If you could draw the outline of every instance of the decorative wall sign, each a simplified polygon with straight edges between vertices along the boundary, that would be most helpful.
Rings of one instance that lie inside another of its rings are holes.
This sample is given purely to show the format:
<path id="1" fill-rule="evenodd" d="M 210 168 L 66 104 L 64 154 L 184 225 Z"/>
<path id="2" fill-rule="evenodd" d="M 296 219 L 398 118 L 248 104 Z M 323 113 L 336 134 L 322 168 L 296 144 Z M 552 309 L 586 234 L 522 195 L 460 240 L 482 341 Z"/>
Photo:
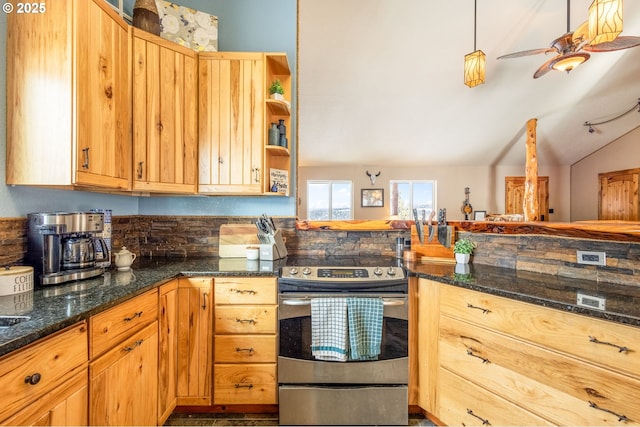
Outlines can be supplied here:
<path id="1" fill-rule="evenodd" d="M 380 188 L 381 189 L 361 189 L 361 207 L 384 207 L 384 190 Z"/>

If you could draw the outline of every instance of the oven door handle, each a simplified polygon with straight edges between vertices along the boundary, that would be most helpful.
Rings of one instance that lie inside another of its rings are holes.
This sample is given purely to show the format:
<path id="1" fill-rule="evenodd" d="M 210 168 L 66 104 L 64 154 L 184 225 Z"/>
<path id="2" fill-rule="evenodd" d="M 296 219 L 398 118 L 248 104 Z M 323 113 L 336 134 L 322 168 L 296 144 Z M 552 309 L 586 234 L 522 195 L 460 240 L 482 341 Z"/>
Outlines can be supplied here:
<path id="1" fill-rule="evenodd" d="M 285 299 L 281 302 L 285 305 L 292 306 L 307 306 L 311 304 L 311 299 L 307 298 L 302 299 Z M 401 306 L 405 304 L 405 299 L 400 299 L 382 298 L 383 302 L 383 306 Z"/>

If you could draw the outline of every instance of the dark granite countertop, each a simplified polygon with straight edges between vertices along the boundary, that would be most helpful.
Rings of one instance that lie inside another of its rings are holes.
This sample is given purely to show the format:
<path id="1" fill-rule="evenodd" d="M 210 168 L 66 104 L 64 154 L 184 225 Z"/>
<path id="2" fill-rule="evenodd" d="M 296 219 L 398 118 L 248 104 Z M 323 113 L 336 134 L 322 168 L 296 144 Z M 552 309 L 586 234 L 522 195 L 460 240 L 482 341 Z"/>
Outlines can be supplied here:
<path id="1" fill-rule="evenodd" d="M 415 276 L 500 296 L 566 311 L 640 327 L 640 287 L 636 286 L 563 277 L 540 273 L 509 269 L 479 264 L 467 264 L 468 272 L 456 273 L 456 267 L 460 272 L 465 266 L 445 264 L 411 263 L 406 266 Z M 583 306 L 577 304 L 578 294 L 606 299 L 604 310 Z"/>
<path id="2" fill-rule="evenodd" d="M 275 261 L 248 261 L 242 258 L 137 259 L 130 271 L 122 272 L 112 269 L 106 272 L 104 276 L 66 284 L 38 288 L 29 292 L 0 298 L 0 315 L 16 315 L 29 316 L 29 320 L 7 328 L 0 328 L 0 356 L 17 349 L 156 287 L 180 275 L 193 276 L 276 276 L 280 267 L 287 265 L 364 266 L 384 266 L 402 264 L 400 260 L 371 256 L 339 258 L 303 258 L 291 257 Z M 640 327 L 640 287 L 580 280 L 481 265 L 469 265 L 469 275 L 463 276 L 455 274 L 455 265 L 410 263 L 406 266 L 412 275 L 537 304 Z M 606 297 L 606 310 L 602 311 L 576 306 L 577 291 L 592 296 Z"/>

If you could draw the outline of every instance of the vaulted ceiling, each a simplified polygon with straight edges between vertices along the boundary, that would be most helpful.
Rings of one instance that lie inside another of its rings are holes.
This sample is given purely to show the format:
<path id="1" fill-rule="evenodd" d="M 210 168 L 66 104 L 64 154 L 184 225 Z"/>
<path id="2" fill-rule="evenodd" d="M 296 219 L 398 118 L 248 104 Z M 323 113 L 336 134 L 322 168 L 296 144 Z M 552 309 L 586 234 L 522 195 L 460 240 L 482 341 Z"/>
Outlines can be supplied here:
<path id="1" fill-rule="evenodd" d="M 590 59 L 569 73 L 553 71 L 538 79 L 531 78 L 537 68 L 549 58 L 545 54 L 498 60 L 498 56 L 522 50 L 547 47 L 567 30 L 567 3 L 563 0 L 477 0 L 477 47 L 486 53 L 486 83 L 473 88 L 463 85 L 463 57 L 474 50 L 474 0 L 435 1 L 415 0 L 299 0 L 299 166 L 341 165 L 520 165 L 525 163 L 525 126 L 529 119 L 536 118 L 538 160 L 541 165 L 570 165 L 640 125 L 640 113 L 636 111 L 610 123 L 594 127 L 595 132 L 589 133 L 583 123 L 604 121 L 632 108 L 640 97 L 640 47 L 605 53 L 592 53 Z M 640 36 L 640 0 L 625 0 L 623 36 Z M 574 31 L 586 19 L 591 0 L 572 0 L 570 7 L 570 30 Z"/>

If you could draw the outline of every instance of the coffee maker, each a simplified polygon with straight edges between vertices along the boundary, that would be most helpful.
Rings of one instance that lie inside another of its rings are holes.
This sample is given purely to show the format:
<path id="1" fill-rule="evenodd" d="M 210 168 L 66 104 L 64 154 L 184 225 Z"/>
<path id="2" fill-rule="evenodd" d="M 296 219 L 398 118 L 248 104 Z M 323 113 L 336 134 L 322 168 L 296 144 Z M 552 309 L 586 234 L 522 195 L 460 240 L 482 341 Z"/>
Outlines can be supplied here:
<path id="1" fill-rule="evenodd" d="M 104 214 L 96 212 L 52 212 L 50 213 L 34 213 L 28 214 L 28 248 L 26 261 L 34 267 L 37 282 L 41 285 L 52 285 L 99 276 L 104 273 L 104 268 L 95 264 L 111 258 L 106 242 L 97 235 L 103 231 L 104 223 Z"/>

